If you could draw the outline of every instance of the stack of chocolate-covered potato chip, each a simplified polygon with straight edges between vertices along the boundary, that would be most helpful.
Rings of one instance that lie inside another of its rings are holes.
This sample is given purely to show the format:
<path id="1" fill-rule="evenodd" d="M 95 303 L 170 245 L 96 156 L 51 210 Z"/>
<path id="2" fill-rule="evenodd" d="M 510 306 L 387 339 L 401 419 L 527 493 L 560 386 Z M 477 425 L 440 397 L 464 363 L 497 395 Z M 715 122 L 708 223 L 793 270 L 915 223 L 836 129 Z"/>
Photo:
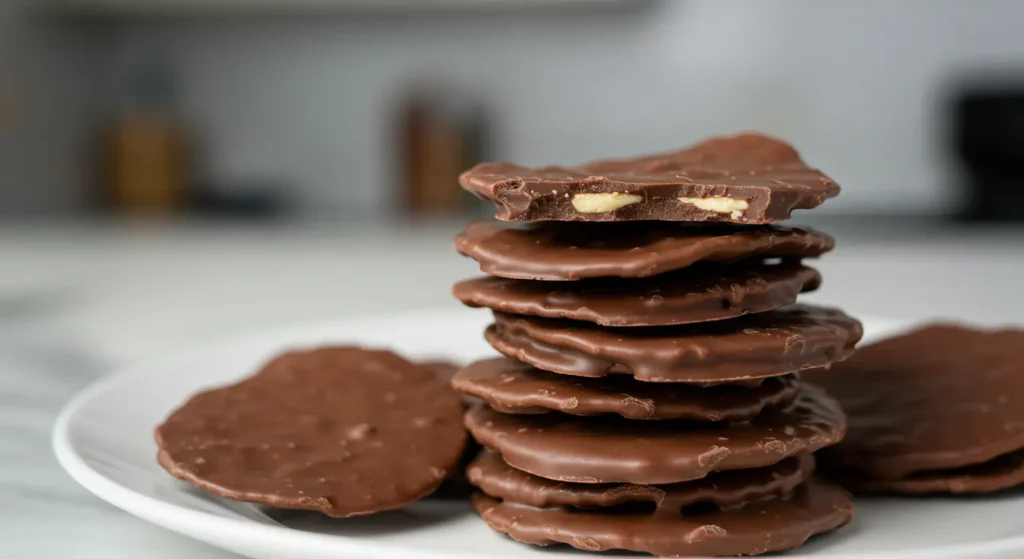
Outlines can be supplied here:
<path id="1" fill-rule="evenodd" d="M 473 505 L 491 527 L 520 541 L 540 545 L 564 543 L 586 550 L 626 549 L 661 555 L 746 555 L 793 548 L 813 535 L 835 529 L 852 518 L 851 499 L 843 489 L 814 477 L 813 452 L 843 438 L 846 420 L 836 401 L 819 389 L 800 383 L 799 371 L 824 367 L 848 357 L 862 334 L 860 324 L 838 310 L 795 304 L 798 294 L 818 288 L 820 275 L 800 261 L 832 250 L 833 239 L 814 230 L 772 226 L 798 208 L 810 209 L 838 193 L 838 185 L 820 172 L 806 166 L 788 144 L 759 134 L 714 139 L 674 153 L 568 167 L 527 168 L 505 163 L 481 164 L 461 176 L 462 186 L 497 205 L 499 223 L 473 223 L 456 240 L 457 251 L 478 261 L 486 276 L 458 283 L 453 293 L 468 306 L 493 308 L 495 319 L 484 335 L 504 357 L 475 362 L 455 375 L 453 387 L 482 401 L 466 413 L 465 425 L 486 450 L 468 468 L 468 478 L 479 490 Z"/>

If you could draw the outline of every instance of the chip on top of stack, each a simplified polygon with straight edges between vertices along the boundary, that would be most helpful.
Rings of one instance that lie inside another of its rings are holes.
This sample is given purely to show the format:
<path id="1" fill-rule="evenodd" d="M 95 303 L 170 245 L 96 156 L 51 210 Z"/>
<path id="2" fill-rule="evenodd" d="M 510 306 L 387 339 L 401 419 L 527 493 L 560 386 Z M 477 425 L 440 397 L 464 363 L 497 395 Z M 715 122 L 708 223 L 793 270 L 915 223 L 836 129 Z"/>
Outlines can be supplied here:
<path id="1" fill-rule="evenodd" d="M 859 322 L 839 310 L 795 303 L 799 294 L 819 287 L 821 275 L 802 261 L 832 250 L 834 239 L 813 229 L 776 226 L 795 209 L 812 209 L 840 192 L 835 181 L 804 163 L 789 144 L 757 133 L 712 139 L 672 153 L 562 167 L 529 168 L 507 163 L 483 163 L 461 175 L 461 186 L 496 205 L 498 222 L 472 223 L 456 240 L 456 250 L 478 262 L 485 275 L 456 284 L 453 294 L 466 305 L 493 309 L 495 319 L 483 335 L 502 356 L 473 363 L 453 376 L 452 387 L 477 401 L 464 415 L 465 426 L 485 450 L 468 468 L 467 478 L 478 489 L 472 504 L 491 528 L 522 542 L 539 545 L 564 544 L 590 551 L 622 549 L 661 555 L 750 555 L 794 548 L 812 536 L 839 528 L 853 517 L 849 493 L 814 476 L 814 451 L 838 443 L 846 432 L 846 418 L 836 401 L 821 389 L 801 383 L 800 371 L 825 368 L 850 356 L 863 331 Z"/>

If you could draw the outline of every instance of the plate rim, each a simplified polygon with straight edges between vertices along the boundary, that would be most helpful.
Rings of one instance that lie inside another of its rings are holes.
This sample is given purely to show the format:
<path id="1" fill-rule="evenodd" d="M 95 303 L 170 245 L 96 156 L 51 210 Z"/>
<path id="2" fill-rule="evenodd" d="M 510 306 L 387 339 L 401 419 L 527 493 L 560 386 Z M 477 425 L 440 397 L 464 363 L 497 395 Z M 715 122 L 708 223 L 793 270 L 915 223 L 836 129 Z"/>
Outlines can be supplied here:
<path id="1" fill-rule="evenodd" d="M 441 315 L 453 316 L 457 313 L 447 306 L 406 311 L 301 323 L 270 329 L 252 331 L 128 362 L 95 379 L 79 391 L 61 407 L 51 431 L 51 448 L 60 466 L 75 481 L 99 499 L 138 518 L 181 535 L 228 551 L 232 550 L 195 535 L 182 526 L 194 525 L 198 517 L 206 527 L 201 532 L 218 532 L 232 535 L 232 539 L 243 538 L 251 544 L 293 547 L 300 551 L 311 546 L 334 552 L 339 539 L 344 540 L 347 553 L 383 558 L 404 556 L 408 549 L 347 536 L 293 530 L 285 526 L 261 524 L 177 505 L 137 492 L 94 469 L 75 447 L 70 435 L 71 426 L 79 412 L 97 396 L 112 391 L 127 380 L 145 376 L 162 365 L 237 344 L 253 343 L 261 339 L 289 339 L 302 336 L 304 332 L 326 332 L 349 328 L 358 323 L 363 327 L 375 322 L 385 323 L 399 319 L 408 320 L 414 317 L 430 317 L 436 320 Z M 1020 535 L 990 540 L 908 550 L 871 552 L 874 559 L 910 559 L 926 555 L 935 559 L 974 556 L 1024 550 L 1024 533 Z M 922 321 L 869 316 L 857 318 L 897 331 L 914 326 Z M 426 559 L 462 559 L 464 555 L 438 551 L 416 550 L 417 556 Z M 826 555 L 841 559 L 863 558 L 863 553 L 841 552 Z M 815 557 L 807 554 L 785 555 L 794 559 Z M 465 308 L 458 313 L 464 316 Z"/>
<path id="2" fill-rule="evenodd" d="M 418 315 L 436 318 L 440 315 L 454 315 L 455 311 L 446 307 L 433 308 L 330 320 L 306 322 L 270 329 L 255 330 L 129 362 L 94 380 L 80 390 L 60 409 L 51 431 L 51 448 L 60 466 L 74 481 L 98 498 L 136 517 L 184 536 L 222 549 L 226 549 L 194 535 L 178 526 L 194 523 L 197 516 L 212 529 L 219 529 L 258 543 L 280 545 L 282 539 L 300 549 L 314 542 L 318 545 L 332 545 L 340 538 L 345 539 L 351 553 L 371 554 L 375 557 L 398 557 L 404 551 L 391 546 L 345 536 L 296 531 L 280 525 L 250 523 L 241 519 L 218 515 L 166 502 L 132 490 L 94 469 L 76 449 L 70 435 L 70 427 L 77 413 L 98 395 L 110 391 L 127 380 L 145 376 L 162 365 L 232 345 L 251 343 L 264 338 L 292 338 L 304 332 L 327 331 L 348 328 L 357 323 L 365 326 L 369 322 L 388 322 L 401 318 L 405 320 Z M 457 554 L 417 551 L 423 559 L 462 559 Z M 159 522 L 153 517 L 160 517 L 168 522 Z"/>

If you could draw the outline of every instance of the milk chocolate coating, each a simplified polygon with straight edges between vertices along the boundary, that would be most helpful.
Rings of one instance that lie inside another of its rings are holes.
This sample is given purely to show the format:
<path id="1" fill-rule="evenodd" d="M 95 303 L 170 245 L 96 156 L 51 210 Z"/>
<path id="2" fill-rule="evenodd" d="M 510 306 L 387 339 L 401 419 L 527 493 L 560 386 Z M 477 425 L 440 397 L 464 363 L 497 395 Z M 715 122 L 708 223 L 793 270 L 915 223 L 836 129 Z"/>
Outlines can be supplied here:
<path id="1" fill-rule="evenodd" d="M 481 446 L 472 439 L 468 439 L 460 461 L 453 471 L 449 471 L 449 476 L 429 497 L 433 499 L 457 499 L 464 500 L 468 498 L 472 492 L 472 487 L 466 479 L 464 473 L 469 464 L 481 451 Z M 434 360 L 432 361 L 421 361 L 418 365 L 431 369 L 441 381 L 450 386 L 452 377 L 462 368 L 453 362 L 445 360 Z M 464 406 L 474 405 L 478 402 L 475 398 L 462 397 Z"/>
<path id="2" fill-rule="evenodd" d="M 920 471 L 898 479 L 885 479 L 871 478 L 852 470 L 840 470 L 832 473 L 842 485 L 853 491 L 860 493 L 921 495 L 922 494 L 983 494 L 1004 490 L 1024 484 L 1024 451 L 1017 451 L 994 458 L 984 463 L 945 470 Z"/>
<path id="3" fill-rule="evenodd" d="M 755 555 L 799 547 L 811 536 L 833 530 L 849 522 L 854 514 L 851 496 L 840 487 L 822 480 L 813 480 L 798 488 L 790 499 L 774 499 L 750 503 L 738 508 L 695 513 L 681 516 L 660 516 L 560 508 L 539 508 L 507 501 L 501 502 L 481 494 L 473 495 L 473 506 L 490 527 L 520 542 L 544 546 L 561 543 L 589 551 L 620 549 L 649 553 L 656 556 L 720 556 Z"/>
<path id="4" fill-rule="evenodd" d="M 472 408 L 465 414 L 465 423 L 475 439 L 486 448 L 500 453 L 505 461 L 514 468 L 548 479 L 584 483 L 666 484 L 699 479 L 714 471 L 767 467 L 791 456 L 809 453 L 840 441 L 845 430 L 845 418 L 837 403 L 818 388 L 805 387 L 791 407 L 767 410 L 749 423 L 696 423 L 679 420 L 641 422 L 610 416 L 582 418 L 560 414 L 526 415 L 503 414 L 482 406 Z"/>
<path id="5" fill-rule="evenodd" d="M 506 313 L 587 321 L 606 326 L 619 327 L 677 325 L 726 319 L 775 309 L 795 303 L 799 293 L 816 289 L 822 280 L 817 271 L 796 263 L 773 265 L 751 262 L 730 267 L 706 266 L 648 278 L 632 279 L 607 278 L 572 282 L 542 282 L 492 277 L 481 277 L 463 281 L 455 285 L 452 293 L 465 304 L 472 307 L 485 307 Z"/>
<path id="6" fill-rule="evenodd" d="M 734 136 L 712 138 L 691 147 L 672 152 L 625 159 L 596 161 L 575 167 L 525 167 L 506 162 L 482 163 L 460 175 L 460 185 L 480 198 L 493 202 L 497 208 L 496 218 L 505 221 L 625 221 L 648 220 L 761 224 L 788 219 L 793 209 L 811 209 L 839 193 L 839 186 L 819 170 L 808 167 L 791 146 L 778 139 L 754 133 L 747 133 Z M 640 196 L 640 201 L 604 213 L 582 213 L 573 206 L 573 196 L 589 193 L 614 193 Z M 743 210 L 718 212 L 700 208 L 691 203 L 684 203 L 680 198 L 695 199 L 721 197 L 745 203 Z"/>
<path id="7" fill-rule="evenodd" d="M 641 328 L 606 328 L 583 322 L 495 313 L 496 322 L 486 330 L 485 337 L 498 352 L 544 370 L 573 376 L 598 377 L 613 374 L 632 374 L 637 380 L 654 382 L 725 383 L 770 377 L 827 365 L 847 358 L 862 335 L 861 324 L 838 310 L 797 304 L 781 309 L 730 320 L 691 325 Z"/>
<path id="8" fill-rule="evenodd" d="M 983 463 L 1001 455 L 1024 448 L 1024 330 L 985 331 L 951 324 L 935 324 L 864 347 L 848 362 L 825 374 L 816 375 L 814 380 L 840 400 L 850 416 L 850 433 L 845 441 L 830 452 L 830 461 L 857 470 L 869 477 L 896 480 L 918 471 L 947 469 Z"/>
<path id="9" fill-rule="evenodd" d="M 577 223 L 569 224 L 552 222 L 517 228 L 493 222 L 474 222 L 455 239 L 455 247 L 458 252 L 479 262 L 481 271 L 490 275 L 516 279 L 564 281 L 603 277 L 649 277 L 688 267 L 699 262 L 725 263 L 754 258 L 782 258 L 795 259 L 818 256 L 831 250 L 836 242 L 832 237 L 812 229 L 771 226 L 760 227 L 723 225 L 696 227 L 686 224 L 659 222 L 610 223 L 598 224 Z"/>
<path id="10" fill-rule="evenodd" d="M 431 370 L 445 383 L 450 383 L 452 378 L 461 368 L 460 366 L 452 362 L 444 360 L 422 361 L 418 364 Z"/>
<path id="11" fill-rule="evenodd" d="M 799 380 L 793 375 L 771 378 L 753 388 L 728 385 L 705 387 L 682 384 L 661 384 L 643 383 L 624 377 L 598 378 L 594 379 L 575 377 L 546 372 L 509 358 L 494 358 L 473 363 L 455 375 L 451 384 L 457 391 L 482 399 L 491 407 L 504 413 L 533 414 L 555 411 L 576 415 L 617 414 L 630 419 L 680 419 L 733 422 L 750 420 L 767 408 L 785 406 L 792 402 L 799 390 Z"/>
<path id="12" fill-rule="evenodd" d="M 788 495 L 799 485 L 808 480 L 814 471 L 814 459 L 810 455 L 788 458 L 770 467 L 713 473 L 700 480 L 666 485 L 600 484 L 578 484 L 552 481 L 517 470 L 505 463 L 498 454 L 485 451 L 471 463 L 467 471 L 469 482 L 491 497 L 537 507 L 568 506 L 589 508 L 614 506 L 629 503 L 649 503 L 656 514 L 679 515 L 687 507 L 700 503 L 706 503 L 725 508 L 771 497 Z"/>
<path id="13" fill-rule="evenodd" d="M 461 423 L 463 407 L 458 395 L 426 367 L 415 365 L 389 352 L 349 347 L 331 347 L 283 354 L 270 362 L 257 374 L 235 384 L 198 393 L 170 415 L 156 430 L 159 463 L 170 473 L 220 497 L 284 508 L 315 510 L 331 516 L 347 517 L 402 507 L 432 493 L 458 464 L 467 438 Z"/>

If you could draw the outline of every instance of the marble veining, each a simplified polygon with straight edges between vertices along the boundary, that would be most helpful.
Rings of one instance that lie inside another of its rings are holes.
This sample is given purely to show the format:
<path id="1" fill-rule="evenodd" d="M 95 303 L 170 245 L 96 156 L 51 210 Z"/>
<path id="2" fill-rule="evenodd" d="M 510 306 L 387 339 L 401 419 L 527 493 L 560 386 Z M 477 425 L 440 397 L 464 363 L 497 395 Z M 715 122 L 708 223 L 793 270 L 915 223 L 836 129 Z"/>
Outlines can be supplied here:
<path id="1" fill-rule="evenodd" d="M 59 466 L 51 450 L 49 441 L 50 429 L 61 406 L 76 392 L 108 368 L 88 354 L 42 336 L 26 336 L 0 322 L 0 476 L 0 546 L 0 559 L 76 557 L 84 559 L 149 558 L 232 558 L 237 556 L 173 533 L 131 516 L 100 500 L 76 484 Z"/>

